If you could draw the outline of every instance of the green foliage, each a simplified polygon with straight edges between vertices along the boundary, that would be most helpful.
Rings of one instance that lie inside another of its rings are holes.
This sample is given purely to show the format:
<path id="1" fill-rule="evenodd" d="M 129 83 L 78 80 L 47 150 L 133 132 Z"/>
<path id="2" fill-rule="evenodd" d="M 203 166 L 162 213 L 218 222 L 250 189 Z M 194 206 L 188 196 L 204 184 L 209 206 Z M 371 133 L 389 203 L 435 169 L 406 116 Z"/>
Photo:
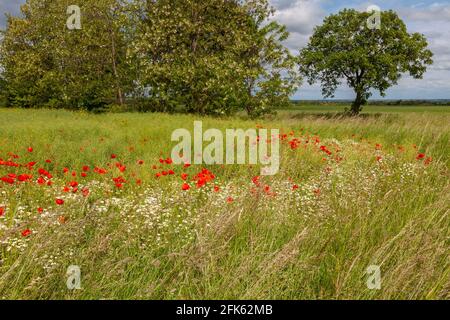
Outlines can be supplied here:
<path id="1" fill-rule="evenodd" d="M 122 102 L 126 86 L 130 81 L 127 77 L 127 68 L 124 30 L 126 2 L 116 0 L 83 0 L 78 2 L 82 12 L 82 30 L 70 30 L 66 27 L 67 15 L 67 2 L 60 0 L 29 0 L 21 7 L 22 17 L 8 17 L 8 25 L 0 50 L 0 64 L 5 68 L 2 76 L 6 84 L 3 90 L 10 106 L 31 107 L 40 106 L 60 108 L 71 108 L 92 110 L 97 109 L 112 101 Z"/>
<path id="2" fill-rule="evenodd" d="M 27 107 L 40 106 L 91 109 L 98 109 L 109 103 L 124 104 L 124 97 L 131 97 L 133 101 L 140 101 L 139 110 L 166 111 L 170 112 L 178 110 L 195 113 L 217 115 L 227 115 L 245 109 L 252 117 L 268 112 L 271 107 L 286 104 L 299 81 L 294 58 L 281 43 L 288 35 L 284 27 L 274 22 L 267 24 L 267 20 L 273 12 L 266 0 L 230 1 L 219 0 L 179 1 L 160 0 L 156 1 L 88 0 L 79 1 L 82 15 L 82 30 L 70 30 L 66 28 L 67 2 L 61 0 L 51 1 L 28 0 L 22 8 L 22 17 L 9 17 L 8 24 L 0 50 L 0 64 L 4 67 L 3 77 L 6 82 L 5 91 L 10 106 Z"/>
<path id="3" fill-rule="evenodd" d="M 321 82 L 323 95 L 327 97 L 333 97 L 335 91 L 342 79 L 346 79 L 347 83 L 356 92 L 356 98 L 352 108 L 352 113 L 356 114 L 361 111 L 361 106 L 365 104 L 371 95 L 371 89 L 378 90 L 383 97 L 387 89 L 392 86 L 397 84 L 403 73 L 409 73 L 412 77 L 420 79 L 427 70 L 427 65 L 432 64 L 432 52 L 427 49 L 428 44 L 424 36 L 417 33 L 409 34 L 405 25 L 395 12 L 391 11 L 381 12 L 381 28 L 372 30 L 365 25 L 371 14 L 346 9 L 325 19 L 321 26 L 316 27 L 307 47 L 301 51 L 299 61 L 302 73 L 307 77 L 310 84 Z"/>

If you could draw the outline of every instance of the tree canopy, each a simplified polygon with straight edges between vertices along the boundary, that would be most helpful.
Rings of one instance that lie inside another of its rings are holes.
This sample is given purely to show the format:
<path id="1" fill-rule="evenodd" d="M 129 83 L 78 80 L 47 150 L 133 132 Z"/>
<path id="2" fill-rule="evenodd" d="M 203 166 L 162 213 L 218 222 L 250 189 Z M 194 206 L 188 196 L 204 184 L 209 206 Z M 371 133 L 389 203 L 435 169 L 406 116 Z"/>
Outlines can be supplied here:
<path id="1" fill-rule="evenodd" d="M 289 97 L 297 87 L 299 78 L 294 58 L 282 44 L 288 35 L 285 27 L 273 22 L 267 21 L 273 11 L 266 0 L 179 0 L 80 0 L 82 26 L 80 30 L 70 30 L 66 27 L 67 13 L 67 0 L 28 0 L 22 7 L 20 17 L 8 17 L 8 24 L 0 48 L 0 55 L 2 92 L 11 106 L 28 107 L 40 106 L 69 108 L 96 109 L 111 103 L 122 104 L 126 98 L 145 101 L 144 110 L 167 111 L 180 110 L 204 114 L 223 115 L 245 109 L 251 116 L 257 116 L 289 101 Z"/>
<path id="2" fill-rule="evenodd" d="M 333 97 L 336 90 L 343 80 L 355 91 L 356 97 L 351 109 L 351 113 L 358 114 L 371 95 L 371 89 L 378 90 L 381 95 L 385 95 L 387 89 L 397 84 L 403 73 L 408 73 L 413 77 L 418 79 L 422 78 L 427 69 L 427 65 L 432 64 L 432 52 L 427 49 L 428 45 L 424 35 L 417 33 L 408 33 L 405 23 L 392 11 L 381 12 L 381 25 L 379 29 L 367 27 L 367 21 L 372 14 L 346 9 L 336 14 L 331 15 L 325 19 L 322 25 L 316 27 L 307 47 L 300 51 L 299 64 L 302 72 L 311 84 L 321 82 L 322 92 L 325 97 Z"/>

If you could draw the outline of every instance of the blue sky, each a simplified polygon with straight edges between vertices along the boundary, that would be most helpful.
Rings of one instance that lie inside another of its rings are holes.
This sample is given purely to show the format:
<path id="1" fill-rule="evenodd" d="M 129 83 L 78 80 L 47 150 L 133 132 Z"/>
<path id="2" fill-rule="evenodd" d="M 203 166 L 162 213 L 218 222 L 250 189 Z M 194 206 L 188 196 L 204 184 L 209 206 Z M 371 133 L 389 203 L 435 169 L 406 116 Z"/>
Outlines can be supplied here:
<path id="1" fill-rule="evenodd" d="M 386 99 L 450 99 L 450 0 L 433 1 L 417 0 L 380 0 L 374 1 L 336 0 L 270 0 L 272 4 L 277 10 L 274 19 L 286 25 L 291 33 L 291 37 L 285 44 L 295 53 L 305 46 L 315 25 L 320 24 L 324 17 L 331 13 L 335 13 L 344 8 L 353 8 L 364 11 L 371 5 L 377 5 L 383 10 L 394 9 L 406 23 L 409 31 L 423 33 L 429 41 L 430 47 L 435 54 L 434 63 L 422 80 L 415 80 L 406 75 L 400 80 L 399 85 L 388 90 Z M 5 26 L 4 13 L 18 14 L 20 5 L 25 0 L 0 0 L 0 29 Z M 293 98 L 306 99 L 322 99 L 321 92 L 319 85 L 311 86 L 304 84 Z M 340 99 L 353 99 L 354 93 L 344 85 L 338 89 L 335 98 Z M 76 4 L 76 0 L 72 0 L 71 4 Z M 373 98 L 380 98 L 376 93 Z"/>

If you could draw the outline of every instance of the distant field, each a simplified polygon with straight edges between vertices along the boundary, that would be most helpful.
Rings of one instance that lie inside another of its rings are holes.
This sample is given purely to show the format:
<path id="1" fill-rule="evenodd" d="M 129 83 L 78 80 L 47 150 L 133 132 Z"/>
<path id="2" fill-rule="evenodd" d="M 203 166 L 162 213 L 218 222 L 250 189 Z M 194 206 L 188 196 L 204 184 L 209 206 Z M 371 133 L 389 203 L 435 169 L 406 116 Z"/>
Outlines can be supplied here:
<path id="1" fill-rule="evenodd" d="M 373 106 L 365 106 L 362 113 L 409 113 L 407 112 L 422 113 L 426 112 L 435 113 L 450 113 L 450 106 Z M 339 112 L 343 112 L 346 107 L 345 105 L 294 105 L 293 107 L 286 110 L 290 111 L 310 113 L 333 112 L 337 113 Z"/>
<path id="2" fill-rule="evenodd" d="M 328 117 L 313 112 L 340 111 L 341 107 L 309 107 L 292 112 L 281 111 L 277 116 L 255 121 L 237 117 L 220 119 L 182 115 L 124 113 L 99 115 L 58 110 L 32 110 L 0 109 L 0 295 L 0 299 L 394 299 L 450 299 L 450 191 L 449 169 L 450 161 L 450 114 L 445 107 L 367 107 L 366 113 L 390 111 L 379 115 L 355 118 Z M 249 165 L 217 166 L 177 166 L 170 163 L 171 133 L 178 128 L 192 129 L 195 120 L 202 120 L 205 128 L 276 128 L 281 130 L 281 161 L 280 173 L 272 177 L 259 177 L 259 168 Z M 70 290 L 67 286 L 69 266 L 78 266 L 81 271 L 81 290 Z M 381 290 L 367 287 L 368 266 L 378 266 L 381 271 Z"/>

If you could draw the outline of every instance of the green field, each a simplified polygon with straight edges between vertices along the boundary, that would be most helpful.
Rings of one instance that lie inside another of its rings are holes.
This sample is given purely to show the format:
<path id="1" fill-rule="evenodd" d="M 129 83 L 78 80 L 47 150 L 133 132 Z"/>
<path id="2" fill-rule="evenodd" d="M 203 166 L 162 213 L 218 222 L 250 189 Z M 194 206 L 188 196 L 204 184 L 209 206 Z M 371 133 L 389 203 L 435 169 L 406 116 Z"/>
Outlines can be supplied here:
<path id="1" fill-rule="evenodd" d="M 218 119 L 188 115 L 146 114 L 131 113 L 99 114 L 53 110 L 0 109 L 0 179 L 0 231 L 0 299 L 446 299 L 450 298 L 450 218 L 449 213 L 450 107 L 367 107 L 360 118 L 340 117 L 322 113 L 342 111 L 343 107 L 299 107 L 258 121 L 239 117 Z M 192 129 L 195 120 L 202 120 L 204 128 L 272 128 L 281 130 L 281 165 L 279 174 L 272 177 L 259 177 L 258 167 L 246 165 L 222 166 L 176 166 L 167 161 L 174 143 L 170 141 L 171 133 L 178 128 Z M 73 264 L 81 269 L 81 290 L 68 290 L 66 271 Z M 381 290 L 368 289 L 366 269 L 371 265 L 381 267 Z M 207 169 L 207 183 L 199 188 L 195 184 L 203 168 Z M 190 190 L 181 190 L 184 183 L 190 184 Z"/>
<path id="2" fill-rule="evenodd" d="M 450 106 L 413 106 L 415 105 L 407 106 L 398 106 L 376 105 L 371 105 L 364 107 L 363 114 L 386 113 L 412 113 L 410 112 L 419 113 L 450 113 Z M 288 110 L 282 110 L 285 111 L 293 112 L 316 113 L 339 113 L 343 112 L 346 107 L 345 105 L 295 105 Z"/>

